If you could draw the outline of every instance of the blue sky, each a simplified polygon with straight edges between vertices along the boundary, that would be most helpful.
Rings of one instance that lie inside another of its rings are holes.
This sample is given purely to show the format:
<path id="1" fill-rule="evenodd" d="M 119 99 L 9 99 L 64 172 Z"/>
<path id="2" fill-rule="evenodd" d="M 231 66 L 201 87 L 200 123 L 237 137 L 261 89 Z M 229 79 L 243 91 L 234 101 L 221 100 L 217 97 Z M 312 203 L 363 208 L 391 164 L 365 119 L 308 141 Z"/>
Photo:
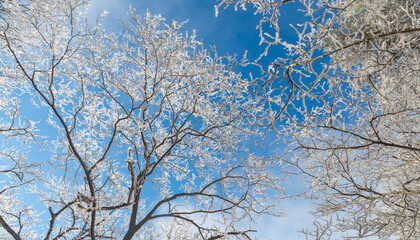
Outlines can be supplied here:
<path id="1" fill-rule="evenodd" d="M 262 15 L 255 15 L 253 10 L 250 5 L 247 11 L 239 10 L 235 12 L 233 6 L 226 9 L 221 9 L 218 17 L 215 17 L 215 12 L 214 7 L 218 2 L 215 0 L 93 0 L 91 11 L 92 16 L 98 16 L 106 9 L 109 13 L 102 25 L 107 29 L 111 29 L 115 31 L 119 29 L 118 19 L 126 19 L 126 14 L 130 6 L 136 9 L 139 14 L 147 12 L 147 10 L 153 14 L 160 14 L 168 21 L 175 20 L 179 22 L 188 21 L 184 26 L 184 30 L 190 32 L 195 29 L 197 32 L 197 38 L 203 42 L 207 46 L 216 46 L 220 54 L 227 53 L 231 54 L 235 53 L 241 56 L 247 49 L 250 61 L 258 57 L 264 47 L 259 45 L 259 32 L 256 28 Z M 291 40 L 297 37 L 289 24 L 299 22 L 300 18 L 303 17 L 303 13 L 296 11 L 295 5 L 291 4 L 285 4 L 281 12 L 281 17 L 288 21 L 281 21 L 285 24 L 281 25 L 281 39 Z M 283 51 L 280 47 L 271 51 L 271 52 Z M 271 57 L 276 57 L 275 54 Z"/>
<path id="2" fill-rule="evenodd" d="M 137 10 L 138 13 L 143 13 L 148 10 L 153 14 L 160 14 L 169 21 L 174 20 L 181 22 L 189 20 L 184 29 L 190 32 L 195 28 L 197 31 L 197 38 L 203 41 L 205 45 L 215 45 L 220 53 L 227 52 L 241 54 L 252 45 L 257 46 L 259 41 L 258 32 L 255 28 L 259 20 L 259 16 L 254 16 L 252 11 L 240 11 L 236 12 L 230 11 L 225 11 L 216 18 L 214 8 L 216 0 L 125 0 L 95 0 L 93 3 L 93 13 L 98 16 L 104 9 L 110 13 L 105 20 L 104 27 L 108 29 L 111 28 L 117 31 L 118 27 L 117 19 L 122 19 L 126 18 L 126 13 L 130 5 Z M 247 21 L 245 25 L 243 21 Z"/>
<path id="3" fill-rule="evenodd" d="M 205 46 L 216 46 L 219 55 L 230 54 L 235 54 L 241 56 L 247 50 L 249 59 L 253 60 L 259 56 L 264 46 L 259 46 L 259 32 L 256 28 L 261 17 L 260 15 L 254 15 L 254 11 L 250 5 L 248 11 L 234 11 L 233 7 L 224 10 L 220 10 L 219 17 L 215 17 L 214 5 L 218 3 L 214 0 L 94 0 L 90 12 L 93 17 L 98 16 L 105 10 L 109 12 L 103 23 L 103 27 L 108 30 L 119 31 L 118 19 L 127 19 L 126 13 L 130 5 L 137 10 L 138 13 L 144 13 L 148 10 L 151 14 L 161 14 L 169 23 L 173 19 L 179 22 L 189 20 L 182 30 L 190 32 L 196 30 L 197 38 L 203 42 Z M 288 199 L 280 207 L 285 210 L 287 216 L 283 218 L 263 217 L 260 222 L 257 228 L 258 232 L 255 236 L 259 239 L 287 240 L 304 239 L 303 235 L 297 232 L 303 228 L 311 228 L 313 217 L 307 212 L 311 210 L 311 205 L 308 201 Z M 295 23 L 301 19 L 302 14 L 298 12 L 294 9 L 294 5 L 288 4 L 282 12 L 281 38 L 292 42 L 295 37 L 294 33 L 289 24 Z M 271 49 L 272 55 L 265 58 L 262 62 L 267 62 L 284 54 L 281 47 Z M 301 188 L 295 180 L 288 184 L 288 188 Z"/>

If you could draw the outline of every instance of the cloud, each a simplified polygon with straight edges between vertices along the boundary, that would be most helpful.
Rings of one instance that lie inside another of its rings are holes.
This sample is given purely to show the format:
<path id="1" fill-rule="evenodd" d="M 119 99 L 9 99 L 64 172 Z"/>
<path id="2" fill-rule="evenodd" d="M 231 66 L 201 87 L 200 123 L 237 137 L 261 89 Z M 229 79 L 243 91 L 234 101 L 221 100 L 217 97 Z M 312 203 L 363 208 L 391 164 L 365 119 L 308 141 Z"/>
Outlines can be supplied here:
<path id="1" fill-rule="evenodd" d="M 312 210 L 311 203 L 307 200 L 297 199 L 299 200 L 289 199 L 282 202 L 281 206 L 286 212 L 286 217 L 279 218 L 268 216 L 263 217 L 261 221 L 258 225 L 257 230 L 258 231 L 256 235 L 257 239 L 271 240 L 289 240 L 304 239 L 304 234 L 297 232 L 303 229 L 311 228 L 314 217 L 308 213 Z"/>

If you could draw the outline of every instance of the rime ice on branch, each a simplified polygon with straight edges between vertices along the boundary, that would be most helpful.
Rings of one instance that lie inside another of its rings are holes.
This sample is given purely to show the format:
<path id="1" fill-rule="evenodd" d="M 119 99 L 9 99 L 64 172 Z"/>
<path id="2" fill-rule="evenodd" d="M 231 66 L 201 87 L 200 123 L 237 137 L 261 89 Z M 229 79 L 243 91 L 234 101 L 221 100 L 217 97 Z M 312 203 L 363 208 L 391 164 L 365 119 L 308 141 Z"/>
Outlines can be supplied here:
<path id="1" fill-rule="evenodd" d="M 88 1 L 76 0 L 46 0 L 28 1 L 10 0 L 2 3 L 5 10 L 0 18 L 0 75 L 0 110 L 5 113 L 1 119 L 1 180 L 5 183 L 0 190 L 0 238 L 29 239 L 165 239 L 205 239 L 234 238 L 246 239 L 253 230 L 253 217 L 257 214 L 276 214 L 274 207 L 280 191 L 277 178 L 269 168 L 278 164 L 250 155 L 245 140 L 252 135 L 250 124 L 261 112 L 258 101 L 246 92 L 251 83 L 233 71 L 234 59 L 220 57 L 214 52 L 207 52 L 195 36 L 181 33 L 181 23 L 166 23 L 162 17 L 149 14 L 138 16 L 132 8 L 129 13 L 130 19 L 122 24 L 123 34 L 109 33 L 101 29 L 100 20 L 89 22 L 85 12 Z"/>
<path id="2" fill-rule="evenodd" d="M 262 17 L 260 25 L 262 43 L 267 45 L 266 51 L 270 51 L 273 45 L 283 45 L 291 58 L 281 56 L 267 67 L 263 78 L 259 79 L 262 83 L 268 106 L 272 107 L 271 126 L 281 140 L 289 142 L 292 150 L 288 160 L 304 178 L 309 187 L 305 196 L 316 200 L 318 207 L 315 212 L 316 216 L 323 216 L 325 221 L 317 222 L 314 231 L 305 233 L 309 239 L 337 239 L 340 233 L 349 237 L 362 238 L 372 236 L 384 238 L 420 239 L 420 191 L 420 52 L 420 0 L 371 0 L 367 1 L 349 0 L 298 0 L 294 1 L 248 0 L 220 0 L 218 7 L 233 5 L 237 7 L 254 6 Z M 297 42 L 288 42 L 280 39 L 279 21 L 288 21 L 280 16 L 284 5 L 293 3 L 306 14 L 306 19 L 302 19 L 301 25 L 295 26 Z"/>

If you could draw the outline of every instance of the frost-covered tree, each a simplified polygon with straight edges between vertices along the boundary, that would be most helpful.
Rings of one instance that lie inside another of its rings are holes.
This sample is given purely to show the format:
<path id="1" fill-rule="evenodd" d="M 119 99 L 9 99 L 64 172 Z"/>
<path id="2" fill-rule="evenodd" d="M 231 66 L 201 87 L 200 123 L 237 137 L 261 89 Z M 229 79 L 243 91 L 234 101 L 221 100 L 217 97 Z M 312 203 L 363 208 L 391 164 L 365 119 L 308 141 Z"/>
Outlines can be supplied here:
<path id="1" fill-rule="evenodd" d="M 260 26 L 262 42 L 267 44 L 269 52 L 276 45 L 284 45 L 290 57 L 279 56 L 267 69 L 264 84 L 270 88 L 264 90 L 276 121 L 272 126 L 281 139 L 290 140 L 293 150 L 288 161 L 298 169 L 310 187 L 306 195 L 315 200 L 318 206 L 314 214 L 325 219 L 316 223 L 317 230 L 306 232 L 308 238 L 324 239 L 337 238 L 337 234 L 343 233 L 343 237 L 363 238 L 373 236 L 383 239 L 420 239 L 420 48 L 420 0 L 369 0 L 365 1 L 351 0 L 338 0 L 296 1 L 296 8 L 301 8 L 307 18 L 302 20 L 302 24 L 294 27 L 297 33 L 297 42 L 282 41 L 278 22 L 288 20 L 280 17 L 283 4 L 294 1 L 245 0 L 229 1 L 221 0 L 219 7 L 232 5 L 245 8 L 252 3 L 263 16 Z"/>
<path id="2" fill-rule="evenodd" d="M 253 229 L 254 216 L 260 214 L 276 214 L 274 209 L 281 190 L 272 168 L 279 163 L 248 154 L 247 138 L 255 132 L 250 126 L 257 115 L 264 111 L 247 91 L 251 84 L 233 71 L 235 60 L 206 51 L 194 35 L 180 34 L 181 23 L 165 23 L 164 18 L 147 13 L 141 17 L 131 10 L 129 20 L 122 24 L 123 34 L 108 33 L 101 28 L 100 21 L 90 21 L 86 16 L 87 0 L 40 0 L 32 1 L 6 0 L 2 4 L 7 14 L 0 16 L 0 108 L 1 114 L 0 221 L 0 238 L 6 239 L 248 239 Z"/>

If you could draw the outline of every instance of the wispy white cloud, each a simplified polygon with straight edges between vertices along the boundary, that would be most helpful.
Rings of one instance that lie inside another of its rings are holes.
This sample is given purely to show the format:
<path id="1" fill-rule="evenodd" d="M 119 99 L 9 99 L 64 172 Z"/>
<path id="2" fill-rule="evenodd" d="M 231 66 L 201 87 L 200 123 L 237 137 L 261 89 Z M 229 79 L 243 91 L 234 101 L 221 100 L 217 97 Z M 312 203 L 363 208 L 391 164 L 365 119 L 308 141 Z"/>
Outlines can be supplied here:
<path id="1" fill-rule="evenodd" d="M 256 235 L 257 239 L 272 240 L 289 240 L 304 239 L 304 235 L 298 232 L 303 229 L 310 228 L 314 219 L 308 212 L 312 210 L 312 207 L 310 202 L 306 200 L 299 200 L 289 199 L 284 201 L 283 201 L 280 207 L 284 209 L 286 213 L 286 217 L 279 218 L 268 216 L 263 217 L 261 221 L 258 225 L 257 230 L 258 231 Z"/>

